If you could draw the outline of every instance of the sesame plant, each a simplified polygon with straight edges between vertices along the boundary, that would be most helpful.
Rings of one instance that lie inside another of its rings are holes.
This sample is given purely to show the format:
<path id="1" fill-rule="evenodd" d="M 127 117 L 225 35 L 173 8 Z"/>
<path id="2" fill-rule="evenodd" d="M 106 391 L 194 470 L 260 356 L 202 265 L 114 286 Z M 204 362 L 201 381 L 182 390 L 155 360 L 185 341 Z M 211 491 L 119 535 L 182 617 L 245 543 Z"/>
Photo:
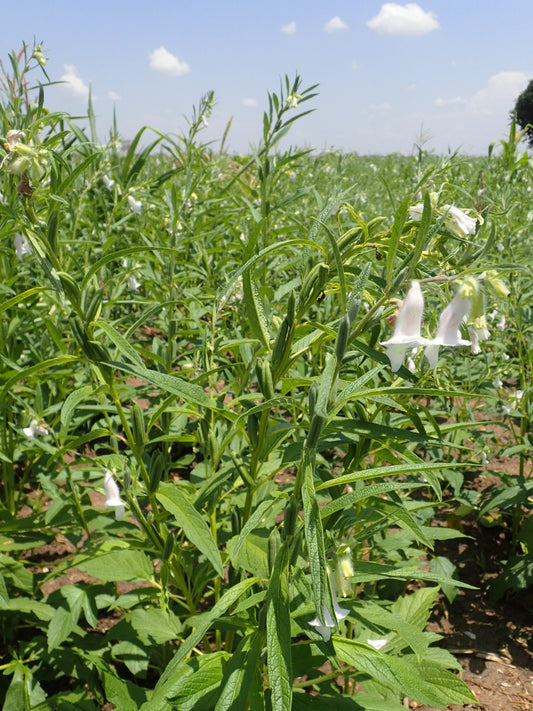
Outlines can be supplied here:
<path id="1" fill-rule="evenodd" d="M 463 497 L 462 471 L 477 464 L 482 451 L 465 434 L 473 424 L 465 406 L 480 392 L 498 403 L 489 379 L 505 373 L 495 367 L 513 335 L 488 330 L 491 311 L 528 323 L 527 307 L 510 287 L 522 252 L 500 259 L 500 228 L 507 221 L 510 244 L 512 209 L 498 196 L 479 199 L 476 166 L 469 172 L 458 156 L 385 159 L 378 165 L 332 152 L 316 156 L 284 146 L 292 123 L 305 117 L 316 90 L 286 76 L 268 98 L 260 141 L 247 156 L 231 155 L 202 140 L 202 129 L 215 105 L 212 91 L 201 98 L 181 136 L 144 128 L 127 144 L 114 126 L 106 143 L 99 143 L 90 101 L 87 124 L 45 109 L 46 62 L 42 48 L 24 46 L 4 71 L 0 114 L 3 145 L 0 212 L 2 284 L 0 362 L 0 415 L 2 483 L 0 490 L 0 691 L 5 709 L 168 709 L 187 710 L 337 708 L 401 711 L 406 697 L 439 709 L 476 700 L 457 674 L 461 666 L 425 628 L 438 594 L 464 585 L 433 552 L 435 542 L 464 534 L 436 523 L 440 509 Z M 507 368 L 515 374 L 529 356 L 527 327 L 523 325 Z M 519 451 L 526 463 L 530 393 L 520 399 Z"/>

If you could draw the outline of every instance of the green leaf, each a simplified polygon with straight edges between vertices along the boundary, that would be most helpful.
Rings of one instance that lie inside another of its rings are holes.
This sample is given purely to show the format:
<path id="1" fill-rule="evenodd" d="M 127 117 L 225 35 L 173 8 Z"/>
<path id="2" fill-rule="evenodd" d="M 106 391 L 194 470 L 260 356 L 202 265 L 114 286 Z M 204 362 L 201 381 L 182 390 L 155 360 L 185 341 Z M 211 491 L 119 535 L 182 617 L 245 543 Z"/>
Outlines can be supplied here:
<path id="1" fill-rule="evenodd" d="M 337 656 L 343 661 L 359 671 L 369 675 L 374 680 L 399 695 L 409 697 L 421 704 L 425 704 L 441 709 L 452 703 L 461 704 L 477 701 L 466 684 L 453 674 L 437 665 L 433 665 L 426 662 L 419 663 L 413 655 L 407 655 L 401 658 L 389 656 L 376 650 L 372 650 L 358 642 L 334 637 L 333 642 Z"/>
<path id="2" fill-rule="evenodd" d="M 398 568 L 392 565 L 388 565 L 376 562 L 366 561 L 355 561 L 353 565 L 354 570 L 354 574 L 351 579 L 354 583 L 369 582 L 385 579 L 420 580 L 424 580 L 441 584 L 445 583 L 471 589 L 477 589 L 475 586 L 434 573 L 430 572 L 414 567 L 408 567 Z"/>
<path id="3" fill-rule="evenodd" d="M 33 574 L 20 562 L 4 554 L 0 554 L 0 572 L 5 579 L 9 579 L 14 586 L 19 589 L 29 593 L 33 593 Z"/>
<path id="4" fill-rule="evenodd" d="M 222 683 L 225 664 L 230 656 L 227 652 L 215 652 L 204 656 L 194 658 L 180 666 L 180 678 L 169 698 L 172 702 L 172 707 L 181 711 L 212 711 Z M 152 710 L 157 707 L 151 706 Z"/>
<path id="5" fill-rule="evenodd" d="M 57 607 L 51 620 L 47 632 L 48 651 L 49 653 L 67 639 L 75 627 L 77 622 L 74 618 L 70 611 L 63 607 Z"/>
<path id="6" fill-rule="evenodd" d="M 81 562 L 78 566 L 80 570 L 104 582 L 115 581 L 135 581 L 142 580 L 151 581 L 153 577 L 153 566 L 149 557 L 141 551 L 127 549 L 114 551 L 100 555 L 92 559 Z"/>
<path id="7" fill-rule="evenodd" d="M 286 542 L 278 552 L 269 586 L 267 597 L 267 652 L 269 684 L 272 696 L 272 707 L 278 711 L 292 711 L 292 673 L 291 650 L 289 586 L 288 577 L 288 552 Z"/>
<path id="8" fill-rule="evenodd" d="M 86 401 L 89 397 L 95 393 L 95 390 L 92 384 L 87 384 L 71 392 L 65 400 L 61 409 L 61 424 L 68 430 L 73 413 L 79 404 Z"/>
<path id="9" fill-rule="evenodd" d="M 181 676 L 180 666 L 190 653 L 201 641 L 206 633 L 216 620 L 222 615 L 233 605 L 240 600 L 249 589 L 254 585 L 261 582 L 259 578 L 254 577 L 245 580 L 235 585 L 225 593 L 215 605 L 206 613 L 202 617 L 195 629 L 183 642 L 161 676 L 155 688 L 148 707 L 143 707 L 140 711 L 150 711 L 161 706 L 164 700 L 170 696 L 179 685 Z"/>
<path id="10" fill-rule="evenodd" d="M 202 552 L 211 563 L 218 574 L 222 577 L 224 573 L 219 550 L 207 523 L 188 498 L 184 490 L 169 482 L 160 484 L 156 497 L 165 509 L 173 515 L 178 525 L 183 531 L 188 540 Z"/>
<path id="11" fill-rule="evenodd" d="M 439 575 L 445 578 L 453 579 L 457 568 L 447 557 L 441 556 L 437 556 L 430 561 L 430 571 Z M 457 586 L 446 583 L 441 583 L 442 591 L 450 603 L 453 603 L 457 595 L 458 590 Z"/>
<path id="12" fill-rule="evenodd" d="M 308 451 L 304 451 L 303 462 L 303 473 L 302 494 L 304 514 L 304 529 L 307 546 L 312 585 L 313 599 L 318 617 L 324 625 L 324 612 L 326 605 L 329 610 L 333 609 L 328 577 L 323 532 L 320 513 L 313 484 L 313 470 Z"/>
<path id="13" fill-rule="evenodd" d="M 270 531 L 264 528 L 252 531 L 246 536 L 236 552 L 235 544 L 238 542 L 235 537 L 228 542 L 227 547 L 227 551 L 235 569 L 242 569 L 251 574 L 263 578 L 269 578 L 268 543 Z"/>
<path id="14" fill-rule="evenodd" d="M 262 635 L 256 632 L 242 638 L 225 669 L 223 679 L 220 685 L 220 694 L 214 711 L 246 711 L 249 692 L 253 682 L 263 645 Z"/>
<path id="15" fill-rule="evenodd" d="M 374 496 L 378 496 L 384 493 L 409 489 L 421 488 L 428 485 L 420 482 L 391 482 L 387 481 L 381 483 L 365 486 L 355 491 L 343 495 L 338 498 L 331 501 L 319 511 L 322 518 L 326 518 L 337 511 Z"/>
<path id="16" fill-rule="evenodd" d="M 166 642 L 179 637 L 181 632 L 181 625 L 178 617 L 169 610 L 163 610 L 158 607 L 150 607 L 147 609 L 135 609 L 126 614 L 125 619 L 134 629 L 138 635 L 139 639 L 146 645 L 153 644 L 163 644 Z"/>
<path id="17" fill-rule="evenodd" d="M 108 323 L 104 321 L 98 321 L 97 324 L 99 328 L 103 330 L 108 337 L 116 347 L 121 354 L 139 368 L 144 369 L 145 367 L 143 362 L 138 352 L 133 347 L 130 342 Z"/>
<path id="18" fill-rule="evenodd" d="M 115 705 L 115 708 L 121 711 L 137 711 L 142 703 L 146 702 L 146 689 L 140 687 L 128 680 L 122 680 L 115 674 L 104 672 L 103 675 L 104 685 L 107 701 Z"/>
<path id="19" fill-rule="evenodd" d="M 176 375 L 167 374 L 137 366 L 129 363 L 111 361 L 103 364 L 113 368 L 122 371 L 140 378 L 157 387 L 164 392 L 175 395 L 188 403 L 215 410 L 222 409 L 206 393 L 202 387 L 196 384 L 185 380 Z"/>
<path id="20" fill-rule="evenodd" d="M 409 194 L 404 199 L 395 215 L 394 222 L 391 230 L 390 237 L 387 242 L 387 248 L 386 277 L 387 283 L 390 283 L 394 265 L 394 263 L 403 229 L 405 223 L 408 215 L 409 204 L 411 200 L 411 195 Z"/>
<path id="21" fill-rule="evenodd" d="M 252 332 L 255 338 L 261 342 L 265 348 L 270 351 L 270 341 L 268 325 L 265 318 L 263 306 L 256 284 L 251 275 L 251 268 L 243 274 L 243 295 L 246 311 Z"/>

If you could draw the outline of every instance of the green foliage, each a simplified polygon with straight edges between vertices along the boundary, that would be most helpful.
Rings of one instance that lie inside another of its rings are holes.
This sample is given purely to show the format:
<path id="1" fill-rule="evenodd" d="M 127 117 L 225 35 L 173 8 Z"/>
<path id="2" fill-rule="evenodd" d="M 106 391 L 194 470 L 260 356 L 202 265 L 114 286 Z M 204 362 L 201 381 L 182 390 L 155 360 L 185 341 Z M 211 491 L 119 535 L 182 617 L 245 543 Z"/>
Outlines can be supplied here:
<path id="1" fill-rule="evenodd" d="M 127 144 L 114 128 L 107 143 L 98 145 L 91 101 L 88 108 L 89 134 L 71 117 L 46 111 L 42 86 L 35 104 L 28 97 L 28 75 L 44 68 L 41 48 L 11 54 L 0 116 L 5 146 L 1 173 L 0 438 L 0 631 L 3 709 L 100 708 L 108 702 L 121 709 L 290 709 L 295 707 L 398 710 L 404 695 L 438 708 L 475 699 L 455 673 L 459 666 L 425 629 L 440 588 L 450 602 L 461 585 L 452 562 L 432 553 L 434 542 L 463 534 L 435 520 L 458 500 L 485 520 L 497 510 L 514 531 L 514 547 L 495 595 L 530 584 L 530 569 L 519 553 L 531 554 L 531 530 L 525 522 L 531 499 L 527 478 L 531 449 L 531 282 L 522 266 L 526 240 L 517 240 L 515 226 L 528 224 L 527 200 L 513 201 L 531 182 L 528 163 L 426 155 L 371 158 L 283 149 L 292 124 L 306 115 L 316 87 L 284 77 L 278 92 L 269 94 L 260 141 L 249 156 L 230 156 L 202 142 L 202 127 L 215 102 L 211 91 L 200 99 L 183 136 L 167 136 L 145 127 Z M 419 350 L 394 373 L 384 345 L 399 302 L 415 279 L 426 297 L 424 338 L 437 331 L 437 313 L 461 288 L 475 295 L 476 310 L 467 324 L 481 333 L 485 316 L 496 308 L 514 324 L 513 332 L 495 329 L 479 355 L 442 347 L 436 371 L 428 369 Z M 476 429 L 471 404 L 476 395 L 505 406 L 520 474 L 476 499 L 461 484 L 490 441 Z M 513 398 L 492 383 L 497 376 L 523 393 Z M 488 189 L 479 194 L 480 171 Z"/>
<path id="2" fill-rule="evenodd" d="M 516 101 L 514 109 L 514 113 L 516 116 L 516 120 L 520 127 L 525 131 L 529 145 L 533 147 L 533 80 L 531 80 L 525 90 L 520 94 Z"/>

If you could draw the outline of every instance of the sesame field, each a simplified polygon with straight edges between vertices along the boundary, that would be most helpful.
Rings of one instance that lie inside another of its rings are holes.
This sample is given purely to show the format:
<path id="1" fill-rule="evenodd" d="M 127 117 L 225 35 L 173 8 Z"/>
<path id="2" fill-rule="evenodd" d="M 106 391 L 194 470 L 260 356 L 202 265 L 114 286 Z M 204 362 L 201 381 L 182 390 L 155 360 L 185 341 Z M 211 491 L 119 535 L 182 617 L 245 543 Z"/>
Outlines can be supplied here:
<path id="1" fill-rule="evenodd" d="M 531 476 L 533 441 L 533 164 L 511 119 L 508 136 L 487 147 L 486 156 L 437 155 L 415 145 L 411 155 L 366 156 L 296 147 L 291 142 L 292 123 L 305 121 L 319 89 L 296 76 L 283 77 L 265 98 L 262 130 L 246 155 L 227 150 L 232 125 L 213 143 L 202 136 L 217 97 L 208 91 L 189 110 L 183 133 L 161 134 L 154 125 L 126 138 L 114 124 L 106 136 L 98 135 L 92 103 L 83 119 L 47 110 L 45 61 L 38 45 L 4 58 L 0 91 L 0 468 L 0 704 L 3 711 L 332 711 L 471 709 L 527 711 L 533 707 L 533 480 Z"/>

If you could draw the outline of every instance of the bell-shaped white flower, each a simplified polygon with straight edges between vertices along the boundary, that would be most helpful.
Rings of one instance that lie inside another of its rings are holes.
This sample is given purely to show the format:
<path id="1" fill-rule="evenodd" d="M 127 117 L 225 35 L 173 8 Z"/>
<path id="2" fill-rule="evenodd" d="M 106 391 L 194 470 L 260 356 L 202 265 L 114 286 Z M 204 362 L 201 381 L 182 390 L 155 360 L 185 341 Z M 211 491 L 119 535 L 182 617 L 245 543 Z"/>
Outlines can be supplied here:
<path id="1" fill-rule="evenodd" d="M 409 208 L 409 219 L 417 222 L 421 221 L 424 205 L 423 203 L 419 203 Z"/>
<path id="2" fill-rule="evenodd" d="M 23 428 L 23 432 L 28 439 L 34 439 L 36 435 L 44 436 L 44 435 L 48 434 L 48 427 L 44 424 L 40 424 L 37 419 L 33 419 L 28 427 Z"/>
<path id="3" fill-rule="evenodd" d="M 460 325 L 470 310 L 471 300 L 467 297 L 463 298 L 459 290 L 450 303 L 445 307 L 440 316 L 438 329 L 435 338 L 430 341 L 425 350 L 425 355 L 431 368 L 435 368 L 438 361 L 438 355 L 440 346 L 449 346 L 454 347 L 460 345 L 471 345 L 471 341 L 461 339 Z"/>
<path id="4" fill-rule="evenodd" d="M 424 298 L 418 281 L 413 281 L 403 303 L 400 308 L 396 321 L 392 337 L 381 344 L 387 348 L 387 355 L 391 363 L 391 368 L 395 372 L 399 369 L 403 362 L 407 349 L 425 346 L 430 342 L 420 335 L 424 304 Z"/>
<path id="5" fill-rule="evenodd" d="M 131 291 L 137 292 L 139 289 L 141 285 L 139 281 L 137 280 L 136 276 L 132 274 L 133 275 L 130 275 L 127 281 L 128 289 Z"/>
<path id="6" fill-rule="evenodd" d="M 320 620 L 318 616 L 308 623 L 315 628 L 326 643 L 331 637 L 331 631 L 336 625 L 336 621 L 340 621 L 346 617 L 349 613 L 349 610 L 340 607 L 334 596 L 333 600 L 334 612 L 336 620 L 335 622 L 326 604 L 323 611 L 324 615 L 324 625 Z"/>
<path id="7" fill-rule="evenodd" d="M 23 256 L 26 254 L 32 254 L 31 246 L 26 237 L 22 233 L 17 233 L 14 238 L 15 251 L 17 258 L 21 261 L 23 261 Z"/>
<path id="8" fill-rule="evenodd" d="M 132 211 L 137 214 L 139 214 L 142 210 L 142 202 L 135 199 L 133 196 L 129 195 L 128 198 L 128 202 Z"/>
<path id="9" fill-rule="evenodd" d="M 447 216 L 445 222 L 447 229 L 451 232 L 459 236 L 474 235 L 476 231 L 477 223 L 477 219 L 468 215 L 462 210 L 454 206 L 444 205 L 444 209 L 447 210 Z"/>
<path id="10" fill-rule="evenodd" d="M 480 342 L 486 340 L 490 337 L 490 333 L 486 325 L 485 319 L 483 318 L 484 325 L 477 325 L 469 326 L 468 329 L 471 341 L 471 353 L 474 355 L 481 353 Z"/>
<path id="11" fill-rule="evenodd" d="M 113 187 L 115 182 L 114 180 L 109 178 L 107 175 L 103 175 L 103 181 L 106 188 L 110 191 L 111 191 Z"/>
<path id="12" fill-rule="evenodd" d="M 115 515 L 117 520 L 121 519 L 125 511 L 125 503 L 120 498 L 120 493 L 118 485 L 111 471 L 107 470 L 104 477 L 104 489 L 106 497 L 104 504 L 106 506 L 115 508 Z"/>

